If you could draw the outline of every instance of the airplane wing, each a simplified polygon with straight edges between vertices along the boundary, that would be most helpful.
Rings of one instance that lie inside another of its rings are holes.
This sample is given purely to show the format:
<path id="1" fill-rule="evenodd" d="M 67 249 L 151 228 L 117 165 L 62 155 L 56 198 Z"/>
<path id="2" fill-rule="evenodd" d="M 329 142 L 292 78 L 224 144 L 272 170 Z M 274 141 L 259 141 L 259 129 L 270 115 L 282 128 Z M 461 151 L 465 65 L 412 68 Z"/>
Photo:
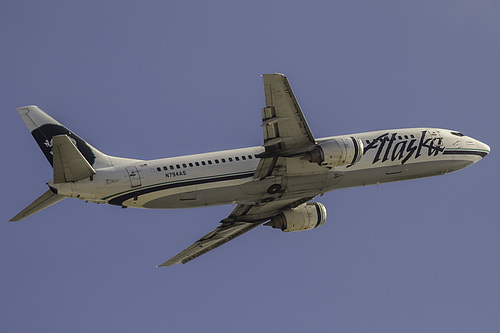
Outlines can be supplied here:
<path id="1" fill-rule="evenodd" d="M 262 108 L 262 122 L 265 152 L 261 156 L 260 162 L 254 177 L 256 179 L 261 179 L 271 175 L 275 169 L 279 169 L 279 158 L 293 156 L 306 152 L 315 145 L 315 139 L 286 77 L 282 73 L 263 74 L 266 107 Z"/>
<path id="2" fill-rule="evenodd" d="M 293 208 L 312 199 L 312 197 L 308 197 L 300 200 L 290 200 L 276 201 L 258 204 L 239 204 L 227 218 L 221 221 L 221 225 L 198 240 L 186 249 L 167 261 L 156 267 L 162 267 L 174 265 L 180 263 L 184 264 L 224 244 L 264 223 L 284 209 Z"/>
<path id="3" fill-rule="evenodd" d="M 169 260 L 157 267 L 169 266 L 180 263 L 184 264 L 200 256 L 205 253 L 210 251 L 245 233 L 260 225 L 266 221 L 261 222 L 254 223 L 244 222 L 237 222 L 223 223 L 218 227 L 198 240 L 193 244 L 183 251 Z"/>
<path id="4" fill-rule="evenodd" d="M 314 147 L 315 140 L 287 79 L 283 74 L 263 74 L 266 107 L 262 109 L 262 122 L 265 152 L 261 154 L 259 163 L 254 176 L 255 181 L 270 176 L 286 176 L 286 167 L 285 158 L 302 154 Z M 282 199 L 277 195 L 273 200 L 257 203 L 239 204 L 227 218 L 221 221 L 221 225 L 200 239 L 183 251 L 158 267 L 169 266 L 179 263 L 186 263 L 209 251 L 214 249 L 266 222 L 284 210 L 294 208 L 312 199 L 312 196 L 300 199 Z"/>
<path id="5" fill-rule="evenodd" d="M 315 140 L 289 83 L 286 77 L 282 74 L 263 74 L 266 107 L 262 111 L 262 124 L 264 135 L 264 146 L 267 151 L 276 152 L 281 150 L 285 151 L 296 148 L 301 148 L 315 144 Z"/>

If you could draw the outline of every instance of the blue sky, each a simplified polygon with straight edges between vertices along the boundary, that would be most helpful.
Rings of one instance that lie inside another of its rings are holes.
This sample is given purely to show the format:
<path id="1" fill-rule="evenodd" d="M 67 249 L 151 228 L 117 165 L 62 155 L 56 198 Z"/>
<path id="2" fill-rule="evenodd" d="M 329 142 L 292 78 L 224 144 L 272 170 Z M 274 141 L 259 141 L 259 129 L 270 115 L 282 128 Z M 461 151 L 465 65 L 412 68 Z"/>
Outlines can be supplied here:
<path id="1" fill-rule="evenodd" d="M 0 224 L 0 330 L 4 332 L 192 332 L 196 331 L 249 332 L 293 332 L 334 330 L 341 332 L 496 332 L 500 324 L 500 232 L 498 206 L 498 141 L 500 69 L 500 4 L 495 1 L 267 1 L 244 2 L 224 1 L 86 1 L 20 1 L 4 3 L 0 12 L 0 107 L 3 117 L 4 186 Z M 286 73 L 315 136 L 320 137 L 381 129 L 427 126 L 459 130 L 490 145 L 493 152 L 481 162 L 464 170 L 440 177 L 333 192 L 316 199 L 328 208 L 328 221 L 318 230 L 288 234 L 264 226 L 188 264 L 159 269 L 154 268 L 215 227 L 233 208 L 229 206 L 187 210 L 132 210 L 68 199 L 15 225 L 6 222 L 45 191 L 52 171 L 15 110 L 18 106 L 35 104 L 107 154 L 149 159 L 262 144 L 260 116 L 264 101 L 261 73 Z"/>

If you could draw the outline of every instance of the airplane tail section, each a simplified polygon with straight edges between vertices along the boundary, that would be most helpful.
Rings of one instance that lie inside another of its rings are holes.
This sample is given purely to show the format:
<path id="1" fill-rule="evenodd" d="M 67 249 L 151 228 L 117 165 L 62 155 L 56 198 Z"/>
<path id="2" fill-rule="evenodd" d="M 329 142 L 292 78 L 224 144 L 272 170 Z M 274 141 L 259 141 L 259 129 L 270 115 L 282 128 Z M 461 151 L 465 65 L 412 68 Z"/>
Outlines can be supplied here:
<path id="1" fill-rule="evenodd" d="M 129 163 L 135 160 L 105 155 L 99 151 L 66 127 L 48 115 L 35 105 L 17 108 L 17 110 L 45 156 L 53 168 L 53 180 L 54 184 L 69 182 L 74 182 L 91 177 L 96 174 L 96 169 L 104 168 L 125 163 Z M 50 189 L 17 215 L 9 221 L 13 222 L 21 220 L 58 202 L 66 197 L 56 194 L 54 189 Z"/>
<path id="2" fill-rule="evenodd" d="M 66 136 L 73 144 L 92 168 L 101 168 L 114 165 L 111 158 L 90 145 L 73 132 L 57 121 L 48 115 L 35 105 L 17 108 L 17 110 L 42 151 L 51 165 L 54 166 L 53 148 L 54 144 L 53 138 L 56 136 Z"/>

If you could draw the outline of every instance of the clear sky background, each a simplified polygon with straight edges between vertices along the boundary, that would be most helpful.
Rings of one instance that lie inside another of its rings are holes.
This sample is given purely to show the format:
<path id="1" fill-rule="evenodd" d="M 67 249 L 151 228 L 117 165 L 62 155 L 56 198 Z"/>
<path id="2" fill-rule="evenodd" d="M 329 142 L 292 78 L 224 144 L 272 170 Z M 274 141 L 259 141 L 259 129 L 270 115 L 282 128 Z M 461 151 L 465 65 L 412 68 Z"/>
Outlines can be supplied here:
<path id="1" fill-rule="evenodd" d="M 499 198 L 500 8 L 499 1 L 265 1 L 4 1 L 0 7 L 0 99 L 3 178 L 0 219 L 0 332 L 498 332 L 500 325 L 500 227 Z M 150 159 L 262 144 L 261 113 L 264 97 L 261 73 L 280 72 L 287 75 L 316 138 L 381 129 L 426 126 L 456 129 L 490 145 L 493 153 L 472 167 L 440 177 L 333 192 L 316 199 L 328 208 L 328 221 L 320 229 L 289 234 L 263 226 L 186 265 L 155 268 L 212 229 L 233 210 L 231 206 L 184 210 L 133 210 L 67 199 L 17 224 L 6 222 L 48 189 L 45 184 L 52 176 L 50 167 L 14 108 L 34 103 L 102 151 L 112 155 Z"/>

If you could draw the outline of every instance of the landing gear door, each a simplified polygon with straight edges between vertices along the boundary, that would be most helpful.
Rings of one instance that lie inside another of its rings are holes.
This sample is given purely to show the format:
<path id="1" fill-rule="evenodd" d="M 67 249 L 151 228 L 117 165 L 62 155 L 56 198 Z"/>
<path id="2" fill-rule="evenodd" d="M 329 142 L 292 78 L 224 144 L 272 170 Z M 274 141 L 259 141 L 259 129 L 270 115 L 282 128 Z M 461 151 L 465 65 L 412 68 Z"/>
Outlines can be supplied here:
<path id="1" fill-rule="evenodd" d="M 130 179 L 131 187 L 132 188 L 136 187 L 141 186 L 141 180 L 140 175 L 137 168 L 134 166 L 130 166 L 132 167 L 127 167 L 126 169 Z"/>

